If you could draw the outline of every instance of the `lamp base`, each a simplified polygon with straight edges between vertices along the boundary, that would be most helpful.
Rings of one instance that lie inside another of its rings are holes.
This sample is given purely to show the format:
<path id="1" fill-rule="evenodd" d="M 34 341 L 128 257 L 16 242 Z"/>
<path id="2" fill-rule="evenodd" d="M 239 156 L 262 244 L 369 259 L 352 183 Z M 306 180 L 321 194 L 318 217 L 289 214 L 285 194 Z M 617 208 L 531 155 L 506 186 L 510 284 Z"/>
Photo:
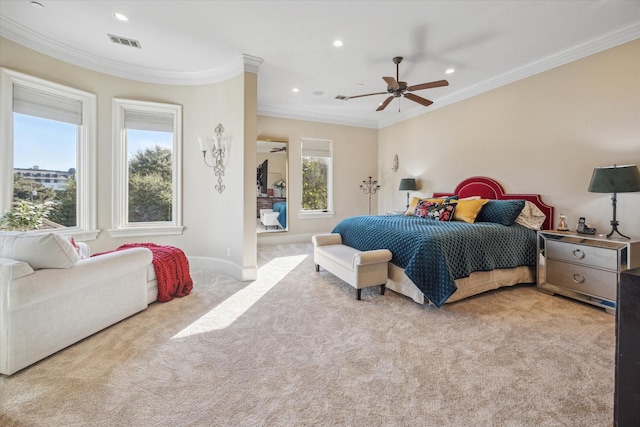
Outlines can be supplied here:
<path id="1" fill-rule="evenodd" d="M 628 236 L 621 234 L 617 228 L 618 224 L 619 224 L 618 221 L 611 221 L 612 229 L 610 233 L 606 235 L 607 238 L 611 238 L 614 233 L 616 233 L 622 237 L 627 239 L 631 239 Z"/>

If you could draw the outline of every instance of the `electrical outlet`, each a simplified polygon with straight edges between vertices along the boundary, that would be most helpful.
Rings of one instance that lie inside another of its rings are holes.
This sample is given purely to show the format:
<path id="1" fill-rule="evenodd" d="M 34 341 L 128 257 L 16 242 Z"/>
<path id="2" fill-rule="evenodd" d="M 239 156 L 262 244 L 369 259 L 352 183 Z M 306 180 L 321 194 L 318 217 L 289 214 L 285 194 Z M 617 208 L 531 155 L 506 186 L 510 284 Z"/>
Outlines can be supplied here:
<path id="1" fill-rule="evenodd" d="M 228 257 L 232 255 L 231 254 L 230 248 L 227 248 L 226 253 Z"/>

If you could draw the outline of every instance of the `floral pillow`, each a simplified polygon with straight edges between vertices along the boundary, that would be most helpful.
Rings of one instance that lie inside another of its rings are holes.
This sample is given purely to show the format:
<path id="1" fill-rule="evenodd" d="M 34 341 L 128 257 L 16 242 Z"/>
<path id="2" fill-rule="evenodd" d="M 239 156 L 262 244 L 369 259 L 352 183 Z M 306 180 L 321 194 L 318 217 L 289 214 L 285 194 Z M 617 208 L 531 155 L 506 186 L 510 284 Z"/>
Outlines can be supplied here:
<path id="1" fill-rule="evenodd" d="M 415 216 L 425 218 L 427 218 L 439 221 L 451 221 L 457 204 L 444 202 L 441 203 L 424 200 L 420 200 L 417 205 L 415 211 Z"/>

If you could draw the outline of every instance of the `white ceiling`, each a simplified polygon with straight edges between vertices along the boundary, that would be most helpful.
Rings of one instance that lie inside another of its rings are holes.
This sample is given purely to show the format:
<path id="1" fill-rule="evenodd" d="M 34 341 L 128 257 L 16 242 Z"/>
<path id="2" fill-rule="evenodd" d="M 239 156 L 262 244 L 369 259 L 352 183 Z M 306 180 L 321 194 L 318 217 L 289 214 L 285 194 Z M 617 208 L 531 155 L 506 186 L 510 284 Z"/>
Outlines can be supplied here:
<path id="1" fill-rule="evenodd" d="M 37 0 L 44 8 L 34 7 L 29 0 L 1 0 L 0 5 L 0 35 L 61 60 L 113 75 L 151 82 L 175 84 L 199 84 L 223 81 L 245 69 L 258 70 L 258 106 L 260 114 L 380 128 L 640 37 L 640 0 L 547 1 L 236 1 L 81 1 Z M 374 111 L 386 94 L 343 101 L 335 99 L 336 95 L 352 96 L 387 90 L 382 76 L 396 77 L 396 70 L 392 60 L 396 55 L 406 58 L 400 65 L 400 79 L 411 85 L 442 79 L 448 79 L 450 86 L 413 92 L 435 102 L 431 107 L 424 107 L 406 99 L 395 100 L 382 112 Z M 138 40 L 143 49 L 112 44 L 107 33 Z M 130 19 L 125 24 L 114 19 L 113 12 L 124 13 Z M 331 46 L 336 38 L 345 42 L 341 49 Z M 455 68 L 455 74 L 444 75 L 446 68 Z"/>

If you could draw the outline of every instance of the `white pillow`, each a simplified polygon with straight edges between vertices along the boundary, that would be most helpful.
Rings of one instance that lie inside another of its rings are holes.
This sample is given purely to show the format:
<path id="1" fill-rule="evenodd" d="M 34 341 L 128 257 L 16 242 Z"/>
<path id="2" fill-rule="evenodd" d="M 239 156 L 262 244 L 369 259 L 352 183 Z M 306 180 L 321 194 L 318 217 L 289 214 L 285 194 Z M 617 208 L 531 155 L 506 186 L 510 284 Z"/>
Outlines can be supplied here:
<path id="1" fill-rule="evenodd" d="M 27 262 L 34 270 L 50 268 L 71 268 L 79 259 L 78 254 L 72 244 L 66 237 L 51 233 L 37 235 L 25 233 L 20 235 L 6 235 L 0 236 L 0 256 L 6 258 Z"/>
<path id="2" fill-rule="evenodd" d="M 518 217 L 516 218 L 515 222 L 526 227 L 536 230 L 540 230 L 547 216 L 533 203 L 529 201 L 525 201 L 525 205 Z"/>

